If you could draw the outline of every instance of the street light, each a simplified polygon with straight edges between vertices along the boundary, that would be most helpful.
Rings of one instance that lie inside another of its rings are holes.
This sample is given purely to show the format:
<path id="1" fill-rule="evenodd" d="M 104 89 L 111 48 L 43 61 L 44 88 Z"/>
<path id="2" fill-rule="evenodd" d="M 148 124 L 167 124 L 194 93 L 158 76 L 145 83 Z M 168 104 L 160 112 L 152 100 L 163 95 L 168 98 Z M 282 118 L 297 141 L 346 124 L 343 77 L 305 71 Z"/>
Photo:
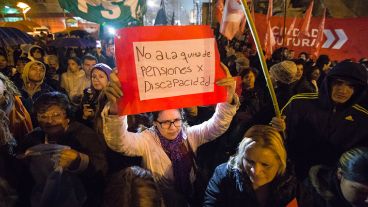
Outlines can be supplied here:
<path id="1" fill-rule="evenodd" d="M 22 12 L 23 14 L 24 20 L 27 20 L 26 15 L 26 13 L 32 8 L 27 4 L 22 2 L 18 2 L 17 4 L 17 8 L 18 6 L 21 10 L 22 8 Z"/>

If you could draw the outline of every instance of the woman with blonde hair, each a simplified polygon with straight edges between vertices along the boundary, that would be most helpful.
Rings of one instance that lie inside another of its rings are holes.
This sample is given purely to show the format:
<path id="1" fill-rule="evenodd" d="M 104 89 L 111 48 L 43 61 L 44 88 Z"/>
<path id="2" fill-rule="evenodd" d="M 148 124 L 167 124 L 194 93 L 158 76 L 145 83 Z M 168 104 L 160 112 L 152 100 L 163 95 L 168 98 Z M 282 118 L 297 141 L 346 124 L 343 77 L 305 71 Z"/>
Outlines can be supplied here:
<path id="1" fill-rule="evenodd" d="M 277 130 L 269 126 L 263 125 L 255 125 L 246 132 L 243 139 L 239 145 L 237 153 L 226 163 L 219 165 L 216 169 L 206 189 L 204 201 L 204 206 L 250 206 L 254 207 L 263 206 L 285 206 L 295 197 L 296 183 L 296 178 L 288 173 L 286 165 L 287 161 L 287 156 L 282 137 Z"/>

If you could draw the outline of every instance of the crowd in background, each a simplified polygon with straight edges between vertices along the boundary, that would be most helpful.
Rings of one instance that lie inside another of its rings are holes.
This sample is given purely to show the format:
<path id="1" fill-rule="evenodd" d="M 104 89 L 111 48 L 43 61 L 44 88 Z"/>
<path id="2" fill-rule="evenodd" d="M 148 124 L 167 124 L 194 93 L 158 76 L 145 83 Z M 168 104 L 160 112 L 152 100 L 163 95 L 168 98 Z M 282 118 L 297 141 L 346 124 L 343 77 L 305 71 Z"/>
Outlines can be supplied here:
<path id="1" fill-rule="evenodd" d="M 231 77 L 217 84 L 227 87 L 229 96 L 226 103 L 210 106 L 203 106 L 118 117 L 114 111 L 114 101 L 122 96 L 116 76 L 116 59 L 113 40 L 106 40 L 96 47 L 78 48 L 59 48 L 48 45 L 53 35 L 42 35 L 35 45 L 21 45 L 17 48 L 2 48 L 0 54 L 0 206 L 285 206 L 295 198 L 301 206 L 368 206 L 368 115 L 367 82 L 368 59 L 335 61 L 323 54 L 314 60 L 307 52 L 297 54 L 287 47 L 278 48 L 267 61 L 270 75 L 283 117 L 275 117 L 273 102 L 269 94 L 258 56 L 252 45 L 247 32 L 229 41 L 215 30 L 215 36 L 222 61 L 233 77 L 238 76 L 242 86 L 235 89 Z M 51 144 L 53 152 L 37 156 L 32 154 L 40 144 Z"/>

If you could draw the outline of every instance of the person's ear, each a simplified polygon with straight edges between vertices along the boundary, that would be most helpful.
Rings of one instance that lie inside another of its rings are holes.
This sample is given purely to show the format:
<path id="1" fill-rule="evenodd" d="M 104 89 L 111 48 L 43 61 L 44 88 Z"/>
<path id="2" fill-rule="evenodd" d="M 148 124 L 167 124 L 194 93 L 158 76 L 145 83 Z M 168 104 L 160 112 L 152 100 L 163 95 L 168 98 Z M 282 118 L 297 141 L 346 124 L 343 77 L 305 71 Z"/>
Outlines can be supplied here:
<path id="1" fill-rule="evenodd" d="M 336 172 L 336 173 L 338 180 L 341 180 L 343 176 L 343 172 L 341 168 L 338 168 Z"/>

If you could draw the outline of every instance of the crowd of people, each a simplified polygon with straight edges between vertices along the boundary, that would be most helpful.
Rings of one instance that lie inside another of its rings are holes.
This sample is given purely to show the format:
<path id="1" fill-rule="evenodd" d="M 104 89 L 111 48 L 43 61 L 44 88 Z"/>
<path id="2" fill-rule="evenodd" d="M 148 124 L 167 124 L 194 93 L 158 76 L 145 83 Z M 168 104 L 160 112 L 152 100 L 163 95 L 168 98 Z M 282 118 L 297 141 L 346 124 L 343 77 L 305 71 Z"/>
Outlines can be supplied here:
<path id="1" fill-rule="evenodd" d="M 282 116 L 276 117 L 257 54 L 248 42 L 246 34 L 228 42 L 215 31 L 223 69 L 227 72 L 227 77 L 216 81 L 216 85 L 227 88 L 227 101 L 211 106 L 196 106 L 180 109 L 170 109 L 135 115 L 119 116 L 117 100 L 124 98 L 117 75 L 113 42 L 109 41 L 97 48 L 82 49 L 78 48 L 56 49 L 44 44 L 24 45 L 15 50 L 10 61 L 9 54 L 0 54 L 0 206 L 88 206 L 116 207 L 121 206 L 163 207 L 198 206 L 236 206 L 269 207 L 286 206 L 296 201 L 300 207 L 361 207 L 368 206 L 368 132 L 365 128 L 368 124 L 368 59 L 362 58 L 359 62 L 349 59 L 337 62 L 322 54 L 314 61 L 306 52 L 295 56 L 295 52 L 285 47 L 278 48 L 267 62 L 270 74 Z M 235 75 L 241 83 L 236 84 Z"/>

